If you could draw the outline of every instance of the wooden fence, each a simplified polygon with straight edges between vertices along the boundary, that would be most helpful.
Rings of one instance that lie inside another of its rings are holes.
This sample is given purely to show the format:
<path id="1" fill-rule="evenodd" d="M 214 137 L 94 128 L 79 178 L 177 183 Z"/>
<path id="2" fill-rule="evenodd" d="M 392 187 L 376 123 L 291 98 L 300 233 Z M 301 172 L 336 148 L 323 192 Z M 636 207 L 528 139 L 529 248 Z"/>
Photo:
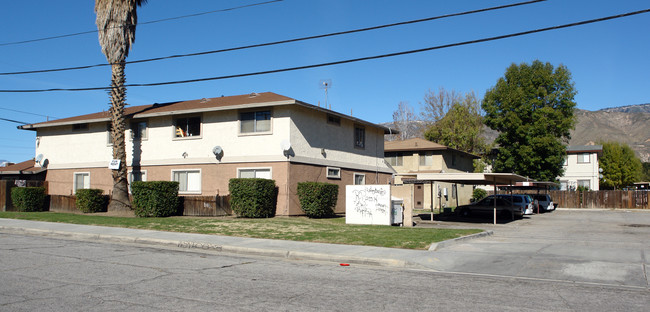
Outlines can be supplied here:
<path id="1" fill-rule="evenodd" d="M 559 208 L 592 208 L 615 209 L 650 209 L 648 201 L 650 193 L 649 191 L 627 191 L 617 190 L 585 191 L 581 192 L 575 191 L 567 191 L 553 190 L 546 192 L 542 190 L 538 193 L 548 193 L 551 197 L 554 203 L 558 204 Z M 512 194 L 536 194 L 538 191 L 527 191 L 515 190 Z"/>
<path id="2" fill-rule="evenodd" d="M 230 195 L 224 196 L 189 196 L 183 197 L 183 209 L 182 216 L 227 216 L 232 215 L 232 210 L 230 206 Z"/>
<path id="3" fill-rule="evenodd" d="M 11 188 L 18 187 L 15 180 L 0 180 L 0 211 L 15 211 L 14 207 L 11 200 Z M 21 185 L 24 181 L 24 186 L 31 187 L 44 187 L 47 195 L 47 182 L 43 181 L 21 180 Z"/>
<path id="4" fill-rule="evenodd" d="M 181 197 L 182 209 L 181 215 L 185 216 L 228 216 L 233 214 L 229 203 L 229 195 L 226 196 L 191 196 Z M 50 203 L 49 210 L 55 212 L 76 213 L 81 212 L 75 207 L 76 196 L 58 195 L 50 195 Z"/>
<path id="5" fill-rule="evenodd" d="M 55 212 L 72 213 L 81 213 L 81 211 L 76 208 L 76 196 L 70 195 L 71 196 L 65 195 L 50 195 L 50 202 L 49 211 Z"/>

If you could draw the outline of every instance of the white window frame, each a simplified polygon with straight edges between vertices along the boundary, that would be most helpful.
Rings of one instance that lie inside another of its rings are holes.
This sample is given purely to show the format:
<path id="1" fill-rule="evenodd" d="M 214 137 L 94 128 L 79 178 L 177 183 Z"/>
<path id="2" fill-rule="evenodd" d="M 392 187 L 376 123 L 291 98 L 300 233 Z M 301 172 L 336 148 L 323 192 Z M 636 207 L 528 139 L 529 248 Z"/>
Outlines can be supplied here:
<path id="1" fill-rule="evenodd" d="M 353 184 L 356 185 L 365 185 L 366 183 L 366 176 L 365 174 L 355 173 L 353 175 Z M 358 184 L 357 183 L 357 177 L 361 177 L 363 178 L 362 183 Z"/>
<path id="2" fill-rule="evenodd" d="M 588 188 L 586 189 L 591 190 L 591 180 L 587 179 L 579 179 L 581 180 L 577 180 L 577 187 L 578 187 L 582 186 Z M 585 184 L 587 185 L 584 185 Z"/>
<path id="3" fill-rule="evenodd" d="M 148 123 L 145 119 L 140 121 L 136 121 L 132 122 L 129 124 L 130 128 L 130 138 L 132 142 L 136 137 L 136 133 L 140 132 L 141 134 L 139 138 L 136 138 L 142 141 L 146 141 L 148 138 L 148 127 L 149 129 Z M 144 131 L 140 131 L 140 125 L 144 123 Z M 134 125 L 138 126 L 136 127 L 138 128 L 134 129 Z"/>
<path id="4" fill-rule="evenodd" d="M 578 153 L 577 156 L 577 163 L 583 164 L 590 163 L 591 161 L 591 154 L 589 153 Z M 585 159 L 585 155 L 586 157 L 586 162 Z"/>
<path id="5" fill-rule="evenodd" d="M 341 169 L 337 167 L 326 167 L 327 178 L 330 179 L 340 179 L 341 177 Z M 330 174 L 330 170 L 332 170 L 336 172 L 336 174 Z"/>
<path id="6" fill-rule="evenodd" d="M 355 124 L 354 127 L 354 133 L 353 138 L 354 144 L 354 148 L 361 149 L 365 149 L 366 137 L 366 130 L 364 126 Z M 357 134 L 357 130 L 360 130 L 361 135 L 358 138 Z"/>
<path id="7" fill-rule="evenodd" d="M 188 173 L 193 172 L 198 172 L 199 176 L 198 185 L 198 190 L 181 190 L 179 184 L 179 194 L 201 194 L 202 192 L 202 170 L 200 169 L 172 169 L 171 172 L 171 176 L 170 181 L 177 181 L 174 178 L 175 173 L 180 172 L 184 172 Z M 179 183 L 180 185 L 180 181 L 178 181 Z"/>
<path id="8" fill-rule="evenodd" d="M 269 179 L 272 179 L 273 175 L 273 171 L 271 167 L 243 167 L 241 168 L 237 168 L 237 177 L 240 178 L 241 178 L 241 172 L 244 171 L 254 171 L 256 176 L 257 171 L 268 171 L 269 173 Z"/>
<path id="9" fill-rule="evenodd" d="M 404 154 L 403 152 L 387 152 L 385 153 L 389 156 L 385 156 L 385 160 L 392 166 L 403 166 L 403 162 Z"/>
<path id="10" fill-rule="evenodd" d="M 78 175 L 83 175 L 87 176 L 88 181 L 86 182 L 88 183 L 84 183 L 84 187 L 79 189 L 89 189 L 90 187 L 90 172 L 74 172 L 73 175 L 73 194 L 76 194 L 77 186 Z"/>
<path id="11" fill-rule="evenodd" d="M 131 183 L 134 182 L 133 179 L 133 170 L 129 170 L 127 176 L 128 183 L 129 187 L 129 193 L 131 193 Z M 141 174 L 141 180 L 139 181 L 147 181 L 147 170 L 139 170 L 139 171 Z"/>
<path id="12" fill-rule="evenodd" d="M 112 138 L 112 126 L 111 122 L 108 122 L 107 125 L 107 146 L 112 146 L 113 143 Z"/>
<path id="13" fill-rule="evenodd" d="M 273 134 L 273 110 L 269 108 L 270 109 L 248 110 L 240 111 L 238 114 L 238 132 L 240 136 L 261 135 Z M 249 132 L 242 132 L 242 114 L 254 114 L 254 127 L 253 131 Z M 258 131 L 257 128 L 258 121 L 257 116 L 258 113 L 265 113 L 268 112 L 269 116 L 269 129 L 264 131 Z"/>
<path id="14" fill-rule="evenodd" d="M 172 136 L 173 140 L 181 140 L 194 139 L 198 139 L 202 138 L 203 132 L 203 116 L 199 115 L 190 115 L 188 116 L 177 116 L 173 117 L 172 122 Z M 179 136 L 177 134 L 179 129 L 177 127 L 177 121 L 180 119 L 187 119 L 189 120 L 191 118 L 199 118 L 199 135 L 195 135 Z"/>
<path id="15" fill-rule="evenodd" d="M 419 166 L 433 166 L 433 153 L 431 152 L 427 152 L 423 151 L 419 153 Z"/>

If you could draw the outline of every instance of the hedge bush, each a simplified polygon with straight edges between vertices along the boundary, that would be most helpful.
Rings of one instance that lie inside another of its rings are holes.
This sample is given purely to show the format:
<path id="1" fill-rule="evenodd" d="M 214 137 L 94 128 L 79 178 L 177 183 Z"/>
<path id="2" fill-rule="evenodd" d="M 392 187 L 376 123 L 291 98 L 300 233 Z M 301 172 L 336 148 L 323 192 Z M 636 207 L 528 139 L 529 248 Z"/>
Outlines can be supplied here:
<path id="1" fill-rule="evenodd" d="M 476 202 L 482 199 L 487 196 L 487 191 L 486 191 L 483 189 L 479 188 L 475 188 L 473 191 L 472 197 L 471 200 L 472 202 Z"/>
<path id="2" fill-rule="evenodd" d="M 11 197 L 14 207 L 19 211 L 24 212 L 45 211 L 46 196 L 44 187 L 15 187 L 11 189 Z"/>
<path id="3" fill-rule="evenodd" d="M 76 196 L 76 200 L 75 202 L 77 209 L 85 213 L 93 213 L 102 211 L 106 211 L 107 197 L 103 195 L 103 190 L 97 189 L 78 189 L 75 194 Z"/>
<path id="4" fill-rule="evenodd" d="M 232 209 L 238 217 L 257 218 L 274 217 L 277 198 L 275 180 L 255 178 L 235 178 L 229 180 L 230 204 Z"/>
<path id="5" fill-rule="evenodd" d="M 328 183 L 312 182 L 303 182 L 298 183 L 297 190 L 301 207 L 304 213 L 310 218 L 319 218 L 328 217 L 334 215 L 334 210 L 338 197 L 338 185 Z"/>
<path id="6" fill-rule="evenodd" d="M 135 181 L 131 183 L 131 188 L 133 199 L 133 206 L 135 215 L 139 217 L 167 217 L 177 214 L 179 203 L 178 193 L 179 187 L 179 183 L 174 181 Z"/>

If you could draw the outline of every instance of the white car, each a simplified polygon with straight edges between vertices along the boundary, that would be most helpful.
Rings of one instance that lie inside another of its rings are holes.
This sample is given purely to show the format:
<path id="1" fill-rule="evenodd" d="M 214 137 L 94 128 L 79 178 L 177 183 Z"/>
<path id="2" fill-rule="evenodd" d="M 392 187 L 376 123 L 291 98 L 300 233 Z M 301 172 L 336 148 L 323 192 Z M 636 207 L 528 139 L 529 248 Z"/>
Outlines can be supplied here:
<path id="1" fill-rule="evenodd" d="M 524 215 L 532 215 L 534 212 L 534 206 L 533 199 L 529 195 L 513 194 L 512 195 L 508 194 L 498 194 L 497 197 L 505 199 L 511 202 L 514 206 L 521 207 Z"/>
<path id="2" fill-rule="evenodd" d="M 529 194 L 537 203 L 539 206 L 540 212 L 552 211 L 555 210 L 556 206 L 553 202 L 551 197 L 547 194 Z"/>

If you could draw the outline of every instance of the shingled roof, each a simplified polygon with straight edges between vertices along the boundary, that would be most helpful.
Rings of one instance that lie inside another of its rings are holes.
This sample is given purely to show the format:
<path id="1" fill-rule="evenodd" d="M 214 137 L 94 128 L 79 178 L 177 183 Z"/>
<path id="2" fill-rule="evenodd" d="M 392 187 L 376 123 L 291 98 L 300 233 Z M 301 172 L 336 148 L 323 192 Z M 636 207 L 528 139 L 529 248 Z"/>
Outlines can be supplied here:
<path id="1" fill-rule="evenodd" d="M 198 99 L 194 100 L 163 103 L 157 103 L 148 105 L 132 106 L 125 107 L 125 118 L 132 119 L 171 115 L 196 113 L 212 111 L 274 106 L 279 105 L 298 105 L 312 109 L 321 111 L 344 118 L 352 120 L 355 122 L 383 129 L 386 134 L 399 132 L 395 130 L 336 112 L 321 107 L 306 103 L 281 95 L 270 92 L 254 93 L 242 95 Z M 60 119 L 39 123 L 23 125 L 17 128 L 26 130 L 83 123 L 104 122 L 110 121 L 110 116 L 108 111 L 95 113 Z"/>
<path id="2" fill-rule="evenodd" d="M 413 138 L 411 139 L 395 141 L 389 141 L 384 143 L 384 148 L 385 152 L 397 152 L 420 151 L 428 151 L 449 150 L 458 152 L 466 155 L 473 158 L 481 158 L 473 154 L 450 148 L 446 146 L 420 138 Z"/>

